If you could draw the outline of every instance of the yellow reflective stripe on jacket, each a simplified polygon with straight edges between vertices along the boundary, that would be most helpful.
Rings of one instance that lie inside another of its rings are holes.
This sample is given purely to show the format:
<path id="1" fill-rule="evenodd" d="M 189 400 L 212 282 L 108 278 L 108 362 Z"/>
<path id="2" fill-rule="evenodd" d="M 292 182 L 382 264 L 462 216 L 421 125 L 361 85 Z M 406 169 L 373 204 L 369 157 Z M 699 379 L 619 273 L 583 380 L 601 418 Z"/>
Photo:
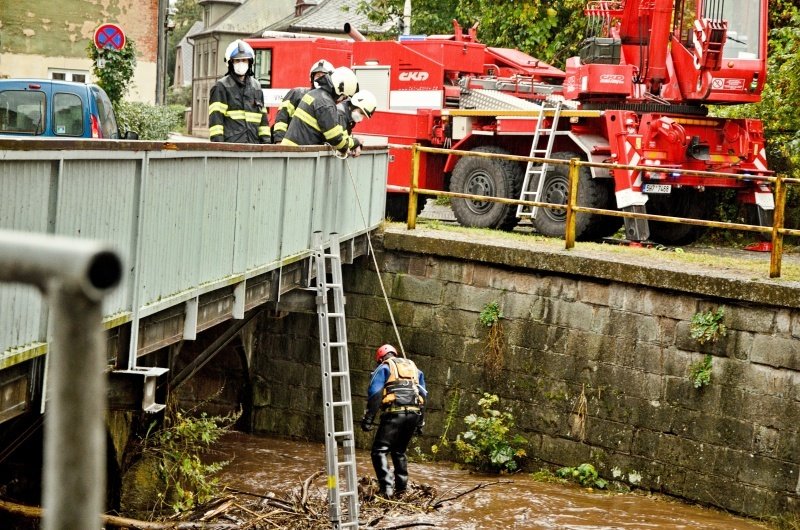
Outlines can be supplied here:
<path id="1" fill-rule="evenodd" d="M 288 124 L 284 122 L 276 122 L 273 126 L 273 131 L 276 132 L 280 131 L 284 131 L 284 132 L 288 130 Z"/>
<path id="2" fill-rule="evenodd" d="M 270 136 L 270 127 L 268 126 L 260 126 L 258 129 L 258 135 L 261 136 Z"/>
<path id="3" fill-rule="evenodd" d="M 209 128 L 209 136 L 223 135 L 224 133 L 224 129 L 223 125 L 214 125 Z"/>
<path id="4" fill-rule="evenodd" d="M 289 116 L 293 115 L 296 109 L 294 105 L 290 100 L 286 99 L 281 104 L 279 108 L 280 109 L 284 109 L 288 112 Z"/>
<path id="5" fill-rule="evenodd" d="M 253 123 L 260 123 L 264 114 L 260 112 L 250 112 L 244 111 L 244 117 L 245 121 Z"/>
<path id="6" fill-rule="evenodd" d="M 324 132 L 324 136 L 326 140 L 330 140 L 330 139 L 340 135 L 344 134 L 344 130 L 341 125 L 337 125 L 332 128 Z"/>
<path id="7" fill-rule="evenodd" d="M 284 137 L 279 145 L 299 146 L 300 145 Z"/>
<path id="8" fill-rule="evenodd" d="M 230 119 L 237 120 L 245 120 L 246 118 L 246 112 L 243 110 L 230 110 L 226 112 L 226 117 L 227 115 Z"/>
<path id="9" fill-rule="evenodd" d="M 228 107 L 228 105 L 224 103 L 220 102 L 214 102 L 209 105 L 209 115 L 213 112 L 219 112 L 223 114 L 226 114 Z"/>
<path id="10" fill-rule="evenodd" d="M 317 131 L 322 132 L 319 127 L 317 120 L 311 115 L 303 109 L 298 108 L 293 117 L 293 119 L 299 119 L 308 125 L 312 128 Z M 337 126 L 341 129 L 341 125 Z"/>

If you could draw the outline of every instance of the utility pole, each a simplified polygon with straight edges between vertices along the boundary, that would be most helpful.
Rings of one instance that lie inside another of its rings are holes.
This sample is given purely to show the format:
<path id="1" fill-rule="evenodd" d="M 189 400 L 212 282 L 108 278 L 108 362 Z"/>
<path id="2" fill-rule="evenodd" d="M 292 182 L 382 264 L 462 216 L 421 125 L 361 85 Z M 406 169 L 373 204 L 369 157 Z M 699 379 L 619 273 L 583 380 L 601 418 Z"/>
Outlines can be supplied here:
<path id="1" fill-rule="evenodd" d="M 403 13 L 403 35 L 411 35 L 411 0 L 405 0 L 404 8 Z"/>
<path id="2" fill-rule="evenodd" d="M 168 0 L 158 0 L 158 29 L 157 48 L 156 71 L 156 84 L 155 101 L 157 105 L 162 105 L 166 102 L 164 97 L 165 91 L 164 86 L 165 82 L 166 62 L 166 30 L 167 10 Z"/>
<path id="3" fill-rule="evenodd" d="M 159 21 L 158 50 L 156 81 L 156 104 L 166 104 L 167 96 L 169 74 L 168 63 L 169 34 L 175 29 L 175 23 L 173 17 L 175 10 L 168 5 L 169 0 L 159 0 L 159 13 L 158 17 Z"/>

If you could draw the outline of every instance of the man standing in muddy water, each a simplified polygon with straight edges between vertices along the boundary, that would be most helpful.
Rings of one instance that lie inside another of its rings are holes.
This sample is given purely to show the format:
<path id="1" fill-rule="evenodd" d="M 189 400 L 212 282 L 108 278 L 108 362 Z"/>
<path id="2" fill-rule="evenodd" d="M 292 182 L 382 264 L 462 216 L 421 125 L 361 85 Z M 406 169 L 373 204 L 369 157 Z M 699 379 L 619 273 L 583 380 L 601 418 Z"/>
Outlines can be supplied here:
<path id="1" fill-rule="evenodd" d="M 371 450 L 371 457 L 379 486 L 379 494 L 386 498 L 402 495 L 407 488 L 408 476 L 406 450 L 413 434 L 420 434 L 424 423 L 424 405 L 427 394 L 423 372 L 409 359 L 397 357 L 397 351 L 392 345 L 386 344 L 377 349 L 375 359 L 378 365 L 372 373 L 368 391 L 368 402 L 361 424 L 362 431 L 371 431 L 376 413 L 381 410 L 379 426 L 374 438 Z M 389 467 L 387 454 L 390 453 L 394 469 L 393 474 Z"/>

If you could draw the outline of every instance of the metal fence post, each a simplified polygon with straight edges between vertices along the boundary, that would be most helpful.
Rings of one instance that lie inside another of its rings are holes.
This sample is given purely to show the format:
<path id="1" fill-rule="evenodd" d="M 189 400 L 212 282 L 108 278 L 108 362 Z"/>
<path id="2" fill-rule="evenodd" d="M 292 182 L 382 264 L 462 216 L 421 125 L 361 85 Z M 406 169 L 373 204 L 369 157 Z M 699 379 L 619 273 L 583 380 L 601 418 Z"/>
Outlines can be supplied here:
<path id="1" fill-rule="evenodd" d="M 102 299 L 122 278 L 122 264 L 117 253 L 95 241 L 0 230 L 0 281 L 31 284 L 39 288 L 48 299 L 53 325 L 53 334 L 48 356 L 48 399 L 45 420 L 43 495 L 43 529 L 50 530 L 100 529 L 104 501 L 106 453 L 104 423 L 105 419 L 106 387 L 102 324 Z"/>
<path id="2" fill-rule="evenodd" d="M 407 229 L 415 229 L 416 225 L 418 195 L 416 191 L 419 184 L 419 175 L 420 151 L 418 150 L 419 144 L 414 143 L 411 147 L 412 151 L 412 175 L 409 192 L 407 223 Z"/>
<path id="3" fill-rule="evenodd" d="M 580 167 L 578 163 L 580 159 L 576 158 L 572 158 L 569 162 L 569 171 L 568 175 L 569 187 L 569 193 L 566 208 L 566 221 L 565 244 L 566 249 L 574 248 L 575 244 L 575 220 L 576 214 L 574 210 L 577 200 L 578 184 Z"/>
<path id="4" fill-rule="evenodd" d="M 775 187 L 775 198 L 776 202 L 773 219 L 772 242 L 772 247 L 770 257 L 770 268 L 769 277 L 772 278 L 780 277 L 781 271 L 781 264 L 783 248 L 783 235 L 782 230 L 784 225 L 784 221 L 786 198 L 786 187 L 782 176 L 776 174 Z"/>

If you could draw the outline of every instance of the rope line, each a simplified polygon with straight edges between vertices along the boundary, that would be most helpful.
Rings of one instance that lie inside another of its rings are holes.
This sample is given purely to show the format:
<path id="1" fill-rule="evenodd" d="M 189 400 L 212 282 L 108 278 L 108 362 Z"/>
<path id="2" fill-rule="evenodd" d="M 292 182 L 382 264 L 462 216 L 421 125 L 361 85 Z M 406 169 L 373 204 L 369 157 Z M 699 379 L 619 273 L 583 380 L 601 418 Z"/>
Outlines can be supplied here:
<path id="1" fill-rule="evenodd" d="M 347 154 L 341 156 L 331 145 L 331 149 L 337 158 L 344 159 L 353 188 L 359 212 L 366 231 L 367 240 L 369 252 L 372 257 L 381 291 L 388 310 L 393 329 L 396 337 L 401 355 L 405 358 L 406 356 L 404 348 L 396 322 L 380 272 L 380 270 L 371 240 L 370 230 L 366 220 L 358 193 L 358 189 L 349 162 Z"/>

